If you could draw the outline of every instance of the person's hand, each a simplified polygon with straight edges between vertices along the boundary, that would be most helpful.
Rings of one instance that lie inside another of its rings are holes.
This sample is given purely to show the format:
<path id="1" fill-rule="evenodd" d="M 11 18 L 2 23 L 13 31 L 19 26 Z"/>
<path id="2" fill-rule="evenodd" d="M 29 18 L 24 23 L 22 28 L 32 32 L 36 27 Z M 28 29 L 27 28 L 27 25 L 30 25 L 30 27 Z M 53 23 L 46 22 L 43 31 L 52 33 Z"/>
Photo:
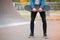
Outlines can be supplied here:
<path id="1" fill-rule="evenodd" d="M 41 12 L 44 10 L 41 8 L 39 8 L 38 11 Z"/>
<path id="2" fill-rule="evenodd" d="M 35 12 L 37 11 L 36 8 L 33 8 L 32 11 Z"/>

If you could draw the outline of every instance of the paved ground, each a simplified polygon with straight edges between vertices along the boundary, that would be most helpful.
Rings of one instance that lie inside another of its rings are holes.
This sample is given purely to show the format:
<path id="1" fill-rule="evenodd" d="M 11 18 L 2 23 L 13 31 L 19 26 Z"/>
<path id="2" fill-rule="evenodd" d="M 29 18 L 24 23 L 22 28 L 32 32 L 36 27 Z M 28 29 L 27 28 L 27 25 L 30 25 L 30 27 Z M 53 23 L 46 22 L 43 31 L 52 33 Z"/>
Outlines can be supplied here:
<path id="1" fill-rule="evenodd" d="M 6 27 L 0 28 L 0 40 L 60 40 L 60 21 L 53 21 L 55 20 L 51 21 L 47 20 L 47 24 L 48 28 L 47 29 L 48 39 L 44 39 L 43 37 L 42 30 L 42 25 L 41 20 L 39 21 L 38 19 L 35 23 L 35 38 L 28 38 L 30 30 L 29 29 L 29 24 L 27 23 L 28 24 L 14 26 L 13 25 L 9 27 Z"/>
<path id="2" fill-rule="evenodd" d="M 9 0 L 0 0 L 0 25 L 11 23 L 15 23 L 20 22 L 23 20 L 25 20 L 16 10 L 13 6 L 12 4 L 12 0 L 7 1 Z"/>
<path id="3" fill-rule="evenodd" d="M 60 40 L 60 20 L 56 20 L 53 18 L 57 18 L 55 17 L 51 18 L 53 17 L 47 17 L 50 19 L 50 18 L 55 20 L 48 20 L 47 21 L 47 27 L 48 25 L 47 31 L 48 39 L 44 39 L 43 36 L 42 32 L 43 34 L 42 29 L 42 24 L 41 20 L 39 21 L 40 20 L 36 20 L 35 25 L 35 38 L 27 38 L 29 37 L 30 29 L 29 30 L 30 26 L 29 22 L 31 21 L 24 19 L 25 16 L 23 17 L 17 13 L 15 9 L 14 8 L 11 3 L 13 2 L 10 0 L 9 1 L 7 0 L 3 1 L 5 0 L 1 0 L 0 3 L 1 7 L 0 5 L 0 40 Z M 22 13 L 21 11 L 20 13 Z M 60 18 L 60 15 L 59 18 L 58 19 Z M 27 17 L 28 17 L 28 16 L 27 15 Z"/>

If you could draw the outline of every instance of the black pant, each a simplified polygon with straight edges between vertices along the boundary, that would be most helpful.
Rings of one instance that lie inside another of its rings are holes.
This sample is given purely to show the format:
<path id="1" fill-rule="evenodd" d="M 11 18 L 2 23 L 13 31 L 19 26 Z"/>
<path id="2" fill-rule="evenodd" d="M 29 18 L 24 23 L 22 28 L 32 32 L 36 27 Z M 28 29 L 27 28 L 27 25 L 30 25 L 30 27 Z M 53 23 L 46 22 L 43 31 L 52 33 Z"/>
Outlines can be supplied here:
<path id="1" fill-rule="evenodd" d="M 47 25 L 46 20 L 46 15 L 44 10 L 43 12 L 39 12 L 42 20 L 43 26 L 43 33 L 46 34 Z M 31 33 L 34 34 L 34 21 L 36 17 L 37 13 L 38 12 L 35 12 L 31 11 L 31 18 L 30 29 Z"/>

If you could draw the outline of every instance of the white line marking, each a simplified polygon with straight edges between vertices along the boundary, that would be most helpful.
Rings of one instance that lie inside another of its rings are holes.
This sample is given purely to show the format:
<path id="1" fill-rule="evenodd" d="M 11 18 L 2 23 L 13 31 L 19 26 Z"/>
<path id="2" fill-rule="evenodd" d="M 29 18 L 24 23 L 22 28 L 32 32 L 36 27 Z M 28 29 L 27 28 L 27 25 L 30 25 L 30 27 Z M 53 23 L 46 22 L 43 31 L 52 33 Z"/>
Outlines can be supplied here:
<path id="1" fill-rule="evenodd" d="M 0 28 L 5 27 L 9 27 L 14 26 L 23 25 L 30 24 L 29 20 L 28 22 L 24 22 L 14 23 L 8 24 L 0 25 Z M 35 23 L 36 23 L 36 22 L 35 21 Z"/>

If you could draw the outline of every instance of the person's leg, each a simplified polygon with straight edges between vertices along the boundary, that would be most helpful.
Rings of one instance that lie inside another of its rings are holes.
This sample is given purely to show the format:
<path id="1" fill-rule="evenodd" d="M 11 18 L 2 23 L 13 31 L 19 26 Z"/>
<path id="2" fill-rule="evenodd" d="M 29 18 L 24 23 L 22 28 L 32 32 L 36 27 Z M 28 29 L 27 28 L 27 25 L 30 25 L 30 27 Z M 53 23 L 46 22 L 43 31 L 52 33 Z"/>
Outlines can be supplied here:
<path id="1" fill-rule="evenodd" d="M 30 36 L 34 36 L 34 22 L 37 12 L 35 12 L 31 11 L 31 17 L 30 28 L 30 32 L 31 30 Z"/>
<path id="2" fill-rule="evenodd" d="M 46 19 L 46 15 L 45 11 L 41 12 L 40 11 L 40 15 L 42 19 L 43 27 L 43 35 L 46 36 L 47 36 L 47 24 Z"/>

